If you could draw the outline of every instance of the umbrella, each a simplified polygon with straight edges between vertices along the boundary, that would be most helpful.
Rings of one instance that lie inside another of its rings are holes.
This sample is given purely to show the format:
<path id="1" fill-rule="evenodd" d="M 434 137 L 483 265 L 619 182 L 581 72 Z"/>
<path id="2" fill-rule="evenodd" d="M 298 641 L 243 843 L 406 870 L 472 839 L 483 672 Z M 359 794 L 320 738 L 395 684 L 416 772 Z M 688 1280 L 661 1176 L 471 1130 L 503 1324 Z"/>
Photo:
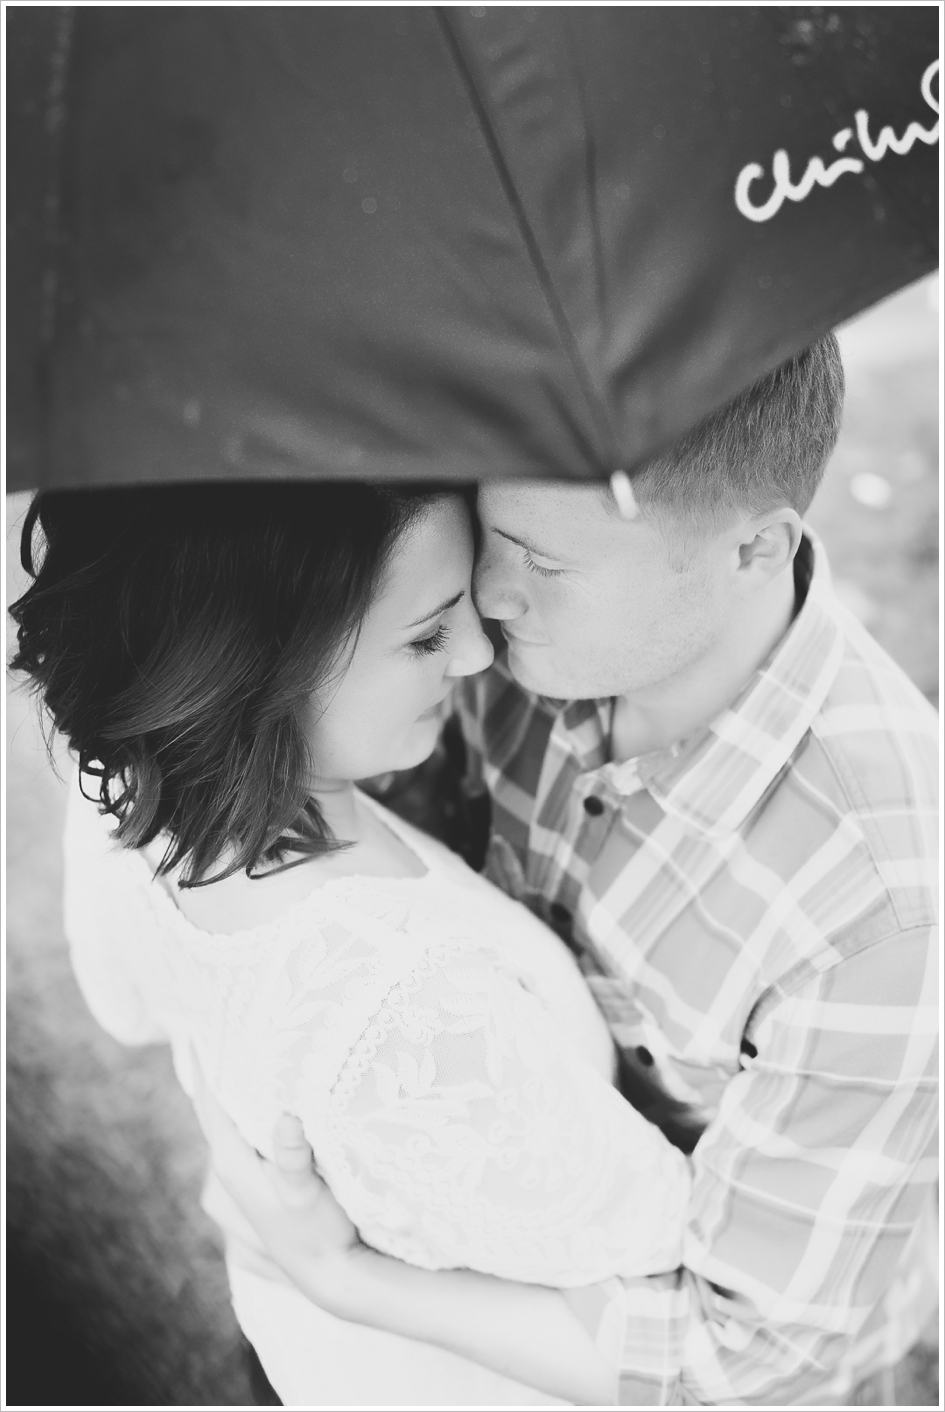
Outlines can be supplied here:
<path id="1" fill-rule="evenodd" d="M 937 250 L 938 7 L 624 6 L 605 7 L 119 6 L 8 9 L 8 462 L 10 487 L 272 477 L 458 478 L 505 476 L 599 477 L 634 466 L 827 329 L 935 267 Z"/>

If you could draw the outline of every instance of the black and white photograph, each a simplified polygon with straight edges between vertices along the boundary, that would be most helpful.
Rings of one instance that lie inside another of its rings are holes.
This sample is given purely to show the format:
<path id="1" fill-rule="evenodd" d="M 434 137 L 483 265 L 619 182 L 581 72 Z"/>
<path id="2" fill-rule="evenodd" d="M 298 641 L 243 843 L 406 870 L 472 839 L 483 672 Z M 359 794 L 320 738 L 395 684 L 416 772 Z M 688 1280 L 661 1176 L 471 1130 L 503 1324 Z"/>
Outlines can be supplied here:
<path id="1" fill-rule="evenodd" d="M 131 3 L 54 5 L 3 3 L 6 691 L 4 704 L 6 1077 L 3 1408 L 940 1407 L 940 972 L 942 587 L 940 5 Z"/>

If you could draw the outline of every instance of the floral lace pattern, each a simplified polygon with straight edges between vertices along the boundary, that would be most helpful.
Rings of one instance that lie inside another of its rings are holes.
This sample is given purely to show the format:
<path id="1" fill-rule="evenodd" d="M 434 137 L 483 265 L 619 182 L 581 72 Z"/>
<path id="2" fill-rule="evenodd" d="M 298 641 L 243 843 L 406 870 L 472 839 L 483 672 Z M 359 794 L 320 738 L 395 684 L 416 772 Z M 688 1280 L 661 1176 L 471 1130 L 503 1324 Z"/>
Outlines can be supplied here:
<path id="1" fill-rule="evenodd" d="M 510 1278 L 568 1287 L 677 1267 L 690 1183 L 687 1160 L 612 1087 L 612 1042 L 569 952 L 533 915 L 469 870 L 456 856 L 381 811 L 428 867 L 425 878 L 344 878 L 316 889 L 305 902 L 274 922 L 232 936 L 207 934 L 185 920 L 138 855 L 116 850 L 94 808 L 80 799 L 72 803 L 67 828 L 67 927 L 80 983 L 98 1020 L 124 1041 L 168 1036 L 186 1088 L 192 1043 L 209 1082 L 248 1140 L 265 1153 L 275 1118 L 285 1108 L 300 1115 L 322 1172 L 369 1245 L 426 1268 L 468 1267 Z"/>

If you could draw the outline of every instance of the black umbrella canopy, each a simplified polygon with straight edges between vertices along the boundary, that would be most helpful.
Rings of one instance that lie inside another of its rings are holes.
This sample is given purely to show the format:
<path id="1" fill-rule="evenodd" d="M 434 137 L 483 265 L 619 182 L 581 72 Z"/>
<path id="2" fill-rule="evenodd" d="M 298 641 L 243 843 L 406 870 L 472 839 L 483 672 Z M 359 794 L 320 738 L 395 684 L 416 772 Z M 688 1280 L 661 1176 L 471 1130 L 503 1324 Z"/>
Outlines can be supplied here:
<path id="1" fill-rule="evenodd" d="M 8 10 L 8 347 L 9 487 L 274 477 L 457 478 L 507 476 L 598 477 L 635 465 L 825 330 L 934 267 L 937 254 L 937 7 L 267 7 L 27 7 Z"/>

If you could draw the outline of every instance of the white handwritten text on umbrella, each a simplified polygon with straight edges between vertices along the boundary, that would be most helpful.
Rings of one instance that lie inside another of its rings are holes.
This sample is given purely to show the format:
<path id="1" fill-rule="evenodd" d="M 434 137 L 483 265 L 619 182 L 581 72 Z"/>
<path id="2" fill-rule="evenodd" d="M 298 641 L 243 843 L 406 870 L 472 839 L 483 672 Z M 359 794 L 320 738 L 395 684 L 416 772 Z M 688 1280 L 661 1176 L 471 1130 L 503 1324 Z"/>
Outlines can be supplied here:
<path id="1" fill-rule="evenodd" d="M 804 200 L 816 185 L 830 187 L 843 173 L 858 173 L 864 171 L 864 162 L 857 157 L 843 157 L 826 167 L 820 157 L 811 158 L 800 181 L 792 183 L 790 171 L 790 160 L 786 150 L 780 148 L 774 155 L 772 163 L 773 191 L 763 204 L 755 204 L 748 193 L 753 183 L 764 176 L 764 168 L 758 163 L 747 164 L 740 172 L 735 187 L 735 204 L 742 215 L 756 223 L 772 219 L 786 199 L 796 202 Z M 939 121 L 927 130 L 915 121 L 910 123 L 900 138 L 890 126 L 883 127 L 875 140 L 870 136 L 868 112 L 860 108 L 855 114 L 856 136 L 864 156 L 873 161 L 880 161 L 889 149 L 902 156 L 910 151 L 916 140 L 931 145 L 939 140 Z M 940 61 L 936 60 L 926 69 L 921 82 L 921 91 L 926 102 L 938 116 L 939 103 L 932 93 L 932 83 L 940 67 Z M 846 127 L 837 132 L 832 139 L 835 150 L 843 152 L 854 135 L 853 128 Z"/>

